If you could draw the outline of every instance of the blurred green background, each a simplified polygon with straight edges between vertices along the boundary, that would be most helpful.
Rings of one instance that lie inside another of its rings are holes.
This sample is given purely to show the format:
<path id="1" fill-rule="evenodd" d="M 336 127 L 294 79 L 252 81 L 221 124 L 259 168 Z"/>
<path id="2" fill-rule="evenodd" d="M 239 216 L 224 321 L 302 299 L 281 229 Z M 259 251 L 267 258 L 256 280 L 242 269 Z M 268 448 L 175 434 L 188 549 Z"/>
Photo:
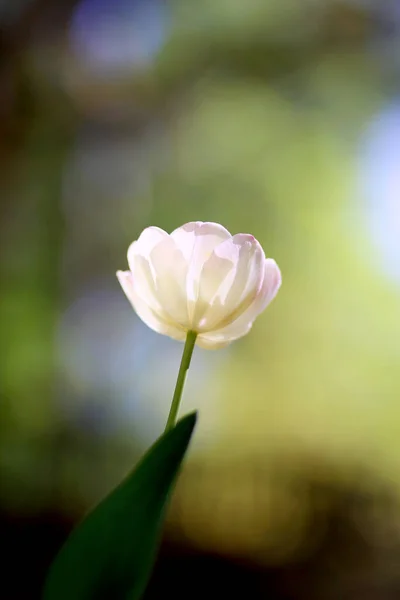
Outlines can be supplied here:
<path id="1" fill-rule="evenodd" d="M 0 536 L 5 557 L 0 598 L 38 598 L 46 567 L 75 521 L 117 483 L 164 427 L 183 346 L 148 330 L 133 313 L 116 280 L 115 270 L 127 268 L 126 249 L 147 225 L 157 225 L 169 231 L 190 220 L 219 221 L 233 233 L 251 232 L 281 267 L 284 281 L 280 293 L 247 337 L 216 353 L 196 349 L 181 411 L 200 409 L 199 426 L 171 506 L 160 556 L 148 594 L 149 600 L 171 592 L 176 599 L 187 597 L 186 578 L 196 585 L 190 598 L 275 598 L 281 600 L 389 600 L 400 597 L 400 10 L 398 0 L 164 0 L 3 0 L 0 4 L 0 164 L 1 168 L 0 259 Z"/>

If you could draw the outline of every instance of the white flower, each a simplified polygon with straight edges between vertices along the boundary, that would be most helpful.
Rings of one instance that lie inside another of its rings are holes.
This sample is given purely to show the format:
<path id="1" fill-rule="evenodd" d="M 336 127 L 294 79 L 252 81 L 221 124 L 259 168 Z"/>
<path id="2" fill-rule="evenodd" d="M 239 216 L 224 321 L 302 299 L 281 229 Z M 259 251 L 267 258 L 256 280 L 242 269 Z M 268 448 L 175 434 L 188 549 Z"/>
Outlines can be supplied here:
<path id="1" fill-rule="evenodd" d="M 139 317 L 153 330 L 179 340 L 184 340 L 189 329 L 198 333 L 196 343 L 203 348 L 214 349 L 225 346 L 248 333 L 256 317 L 262 312 L 275 296 L 281 284 L 281 273 L 275 261 L 265 257 L 263 249 L 253 236 L 246 234 L 231 235 L 222 225 L 209 222 L 190 222 L 169 234 L 157 227 L 150 227 L 144 230 L 137 241 L 132 243 L 128 251 L 128 260 L 130 271 L 118 271 L 117 276 L 124 291 Z"/>

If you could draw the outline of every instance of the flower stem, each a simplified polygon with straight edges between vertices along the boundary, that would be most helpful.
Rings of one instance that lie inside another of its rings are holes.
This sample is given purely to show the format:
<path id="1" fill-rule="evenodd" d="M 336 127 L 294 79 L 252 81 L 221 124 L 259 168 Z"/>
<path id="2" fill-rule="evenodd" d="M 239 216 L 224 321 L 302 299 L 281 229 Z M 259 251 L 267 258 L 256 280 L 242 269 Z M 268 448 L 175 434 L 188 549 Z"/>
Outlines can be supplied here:
<path id="1" fill-rule="evenodd" d="M 193 331 L 188 331 L 182 357 L 174 393 L 168 418 L 165 429 L 167 431 L 172 428 L 175 424 L 178 412 L 184 385 L 186 378 L 187 372 L 189 368 L 197 336 L 197 333 Z"/>

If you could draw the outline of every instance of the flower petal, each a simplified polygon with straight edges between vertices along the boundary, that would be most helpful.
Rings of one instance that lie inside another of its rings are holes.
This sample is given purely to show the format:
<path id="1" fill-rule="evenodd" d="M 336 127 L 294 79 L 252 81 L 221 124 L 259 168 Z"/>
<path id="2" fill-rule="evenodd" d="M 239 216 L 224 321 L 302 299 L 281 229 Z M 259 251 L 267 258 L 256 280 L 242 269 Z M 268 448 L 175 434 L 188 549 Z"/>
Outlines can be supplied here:
<path id="1" fill-rule="evenodd" d="M 194 315 L 196 307 L 196 303 L 199 297 L 199 285 L 200 275 L 204 265 L 213 252 L 214 248 L 226 240 L 231 239 L 231 234 L 222 226 L 216 223 L 196 221 L 188 223 L 172 232 L 171 237 L 182 252 L 185 259 L 188 265 L 186 276 L 186 285 L 187 307 L 189 320 L 192 327 L 194 324 Z"/>
<path id="2" fill-rule="evenodd" d="M 254 303 L 255 304 L 249 308 L 256 312 L 256 317 L 265 310 L 268 305 L 275 297 L 280 288 L 282 281 L 281 272 L 275 260 L 271 258 L 267 258 L 265 261 L 264 270 L 264 277 L 261 289 Z"/>
<path id="3" fill-rule="evenodd" d="M 188 223 L 178 228 L 171 233 L 171 237 L 175 242 L 177 246 L 182 252 L 187 262 L 199 262 L 203 264 L 211 254 L 215 247 L 225 240 L 229 239 L 233 236 L 221 225 L 216 223 L 196 221 Z"/>
<path id="4" fill-rule="evenodd" d="M 165 320 L 164 317 L 158 314 L 150 307 L 137 295 L 132 274 L 130 271 L 117 271 L 117 277 L 127 297 L 140 319 L 148 326 L 156 332 L 166 335 L 178 340 L 184 340 L 186 335 L 185 330 L 177 328 L 174 323 Z"/>
<path id="5" fill-rule="evenodd" d="M 231 340 L 226 341 L 226 340 L 217 341 L 216 339 L 210 338 L 205 335 L 199 335 L 196 340 L 196 345 L 204 349 L 209 350 L 215 350 L 223 348 L 228 346 L 231 342 Z"/>
<path id="6" fill-rule="evenodd" d="M 238 318 L 252 303 L 260 290 L 264 275 L 263 264 L 265 260 L 265 255 L 260 245 L 253 236 L 245 234 L 239 234 L 216 247 L 214 251 L 205 265 L 201 274 L 199 299 L 201 300 L 201 306 L 196 311 L 198 331 L 210 331 L 222 328 Z M 220 273 L 219 285 L 214 273 Z M 204 307 L 206 307 L 202 315 L 200 311 Z"/>
<path id="7" fill-rule="evenodd" d="M 276 295 L 281 285 L 281 274 L 278 266 L 273 259 L 267 258 L 264 264 L 264 277 L 262 286 L 254 301 L 250 305 L 238 318 L 226 326 L 208 333 L 206 332 L 200 335 L 197 342 L 199 346 L 210 348 L 220 348 L 241 337 L 247 334 L 250 330 L 254 321 L 273 299 Z"/>
<path id="8" fill-rule="evenodd" d="M 128 263 L 134 279 L 135 288 L 135 292 L 153 311 L 167 319 L 169 319 L 157 295 L 157 291 L 155 283 L 155 273 L 150 260 L 150 256 L 155 247 L 164 241 L 170 239 L 168 234 L 163 230 L 157 227 L 149 227 L 145 229 L 137 240 L 131 244 L 128 250 Z"/>
<path id="9" fill-rule="evenodd" d="M 186 279 L 188 268 L 187 262 L 184 258 L 182 253 L 177 247 L 173 239 L 169 236 L 151 250 L 149 261 L 154 278 L 155 293 L 159 302 L 171 319 L 186 329 L 190 329 L 190 324 L 188 314 L 188 307 L 186 291 Z"/>
<path id="10" fill-rule="evenodd" d="M 218 349 L 227 346 L 232 342 L 248 334 L 252 327 L 253 321 L 249 321 L 242 316 L 236 321 L 225 328 L 208 333 L 208 332 L 199 335 L 196 343 L 203 348 L 214 349 Z"/>
<path id="11" fill-rule="evenodd" d="M 144 229 L 138 239 L 131 244 L 128 250 L 128 262 L 131 272 L 132 270 L 131 260 L 138 254 L 148 259 L 153 249 L 161 242 L 169 238 L 169 234 L 160 228 L 153 226 Z"/>

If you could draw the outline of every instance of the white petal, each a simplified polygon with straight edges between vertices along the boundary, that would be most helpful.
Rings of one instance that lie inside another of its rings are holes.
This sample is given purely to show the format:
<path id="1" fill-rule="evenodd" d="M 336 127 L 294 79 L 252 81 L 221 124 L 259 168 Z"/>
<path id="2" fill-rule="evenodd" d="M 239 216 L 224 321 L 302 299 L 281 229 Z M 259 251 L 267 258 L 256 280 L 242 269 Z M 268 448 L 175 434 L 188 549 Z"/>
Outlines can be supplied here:
<path id="1" fill-rule="evenodd" d="M 199 284 L 200 274 L 204 264 L 213 252 L 214 248 L 226 240 L 231 239 L 231 234 L 223 227 L 216 223 L 197 221 L 188 223 L 172 232 L 171 237 L 176 243 L 178 248 L 182 251 L 184 257 L 188 265 L 186 276 L 186 292 L 188 307 L 188 316 L 192 327 L 194 324 L 194 318 L 195 308 L 199 295 Z"/>
<path id="2" fill-rule="evenodd" d="M 239 234 L 216 247 L 214 251 L 205 265 L 201 274 L 199 301 L 196 311 L 197 325 L 199 331 L 209 331 L 222 328 L 238 318 L 252 303 L 260 290 L 264 276 L 264 253 L 260 245 L 254 237 L 246 234 Z M 220 274 L 219 287 L 216 274 Z"/>
<path id="3" fill-rule="evenodd" d="M 190 329 L 190 325 L 188 313 L 188 304 L 186 290 L 186 279 L 188 267 L 182 253 L 177 247 L 173 239 L 169 237 L 154 247 L 150 254 L 149 260 L 154 278 L 155 293 L 160 304 L 168 315 L 177 323 L 186 329 Z"/>
<path id="4" fill-rule="evenodd" d="M 187 262 L 191 261 L 204 263 L 211 254 L 214 248 L 223 241 L 232 238 L 231 234 L 220 224 L 209 222 L 202 222 L 198 221 L 188 223 L 178 228 L 171 233 L 172 239 L 176 242 L 177 246 L 182 252 Z"/>
<path id="5" fill-rule="evenodd" d="M 134 282 L 136 295 L 156 313 L 162 315 L 167 319 L 168 318 L 160 301 L 157 295 L 157 291 L 153 272 L 149 260 L 140 254 L 135 255 L 131 252 L 130 261 L 131 271 Z"/>
<path id="6" fill-rule="evenodd" d="M 128 264 L 134 278 L 135 286 L 135 293 L 156 312 L 161 315 L 164 310 L 157 296 L 157 292 L 155 284 L 155 274 L 150 261 L 150 254 L 155 247 L 164 241 L 169 239 L 169 235 L 163 230 L 157 227 L 148 227 L 143 231 L 138 239 L 129 246 L 128 253 Z"/>
<path id="7" fill-rule="evenodd" d="M 206 262 L 200 274 L 198 289 L 198 296 L 194 304 L 194 308 L 192 314 L 192 325 L 194 329 L 199 331 L 202 327 L 207 330 L 208 324 L 213 319 L 220 319 L 219 314 L 216 317 L 217 308 L 221 307 L 222 313 L 225 314 L 225 308 L 222 307 L 222 303 L 219 298 L 219 294 L 223 295 L 224 288 L 230 288 L 236 272 L 236 267 L 235 260 L 217 256 L 214 252 Z"/>
<path id="8" fill-rule="evenodd" d="M 175 322 L 179 326 L 189 329 L 185 282 L 187 270 L 187 265 L 182 254 L 177 248 L 173 240 L 167 235 L 162 241 L 156 244 L 147 257 L 141 254 L 139 245 L 133 247 L 130 257 L 131 269 L 135 284 L 135 290 L 138 296 L 156 312 L 165 315 L 166 320 Z"/>
<path id="9" fill-rule="evenodd" d="M 196 345 L 204 349 L 211 350 L 215 350 L 223 348 L 229 345 L 231 343 L 230 339 L 229 341 L 224 340 L 218 341 L 215 339 L 208 338 L 207 336 L 199 335 L 196 340 Z"/>
<path id="10" fill-rule="evenodd" d="M 275 297 L 280 288 L 282 281 L 281 272 L 275 260 L 271 258 L 267 258 L 265 261 L 264 272 L 264 277 L 262 287 L 258 295 L 252 308 L 256 312 L 256 316 L 263 312 L 268 305 Z"/>
<path id="11" fill-rule="evenodd" d="M 267 258 L 264 264 L 264 276 L 262 286 L 255 299 L 247 309 L 234 321 L 222 328 L 208 333 L 206 332 L 198 337 L 197 343 L 202 347 L 215 348 L 222 347 L 239 338 L 247 334 L 250 330 L 254 321 L 273 299 L 276 295 L 281 285 L 281 274 L 278 266 L 273 259 Z"/>
<path id="12" fill-rule="evenodd" d="M 168 233 L 157 227 L 152 226 L 145 229 L 141 234 L 138 239 L 131 244 L 128 250 L 128 263 L 131 270 L 132 271 L 131 259 L 138 254 L 148 259 L 152 250 L 153 250 L 155 246 L 169 237 Z"/>
<path id="13" fill-rule="evenodd" d="M 216 349 L 227 346 L 232 342 L 248 334 L 252 327 L 253 323 L 252 321 L 250 322 L 242 316 L 237 321 L 222 329 L 208 333 L 207 332 L 198 336 L 197 342 L 202 348 Z"/>
<path id="14" fill-rule="evenodd" d="M 177 328 L 174 323 L 164 320 L 163 316 L 161 316 L 154 311 L 137 295 L 132 274 L 130 271 L 117 271 L 117 277 L 127 297 L 137 314 L 144 323 L 156 332 L 163 334 L 178 340 L 185 340 L 186 332 L 182 329 Z"/>

